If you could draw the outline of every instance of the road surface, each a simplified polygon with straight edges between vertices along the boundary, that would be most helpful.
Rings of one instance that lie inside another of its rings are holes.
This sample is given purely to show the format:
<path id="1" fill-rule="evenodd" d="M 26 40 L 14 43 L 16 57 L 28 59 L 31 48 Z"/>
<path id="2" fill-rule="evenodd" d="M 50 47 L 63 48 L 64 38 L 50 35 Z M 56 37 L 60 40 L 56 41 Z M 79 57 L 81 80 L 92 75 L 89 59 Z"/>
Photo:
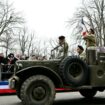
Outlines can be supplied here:
<path id="1" fill-rule="evenodd" d="M 65 93 L 57 93 L 56 98 L 53 105 L 105 105 L 105 92 L 98 92 L 98 93 L 93 100 L 86 99 L 83 97 L 77 92 L 69 92 Z M 18 99 L 16 95 L 7 95 L 5 96 L 0 96 L 0 105 L 22 105 L 21 101 Z"/>

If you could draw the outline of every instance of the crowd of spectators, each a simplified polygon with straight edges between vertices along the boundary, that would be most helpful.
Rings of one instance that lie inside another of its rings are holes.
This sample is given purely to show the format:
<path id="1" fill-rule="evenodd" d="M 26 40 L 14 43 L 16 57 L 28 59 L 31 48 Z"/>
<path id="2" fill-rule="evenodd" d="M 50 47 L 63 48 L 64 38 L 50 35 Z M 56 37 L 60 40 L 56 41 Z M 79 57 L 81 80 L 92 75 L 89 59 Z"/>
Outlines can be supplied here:
<path id="1" fill-rule="evenodd" d="M 6 58 L 3 53 L 0 53 L 0 71 L 1 75 L 0 73 L 1 77 L 0 75 L 0 80 L 7 80 L 14 72 L 14 63 L 15 65 L 16 61 L 21 60 L 36 60 L 34 61 L 39 60 L 46 60 L 47 59 L 46 56 L 37 56 L 33 55 L 29 57 L 25 55 L 23 56 L 19 54 L 16 54 L 16 55 L 12 53 L 8 54 L 8 55 Z"/>
<path id="2" fill-rule="evenodd" d="M 9 64 L 7 65 L 12 64 L 16 64 L 14 63 L 18 60 L 47 60 L 46 56 L 39 56 L 33 55 L 29 57 L 25 55 L 22 55 L 18 54 L 14 55 L 13 53 L 8 54 L 7 58 L 6 56 L 5 58 L 3 53 L 0 53 L 0 64 Z"/>

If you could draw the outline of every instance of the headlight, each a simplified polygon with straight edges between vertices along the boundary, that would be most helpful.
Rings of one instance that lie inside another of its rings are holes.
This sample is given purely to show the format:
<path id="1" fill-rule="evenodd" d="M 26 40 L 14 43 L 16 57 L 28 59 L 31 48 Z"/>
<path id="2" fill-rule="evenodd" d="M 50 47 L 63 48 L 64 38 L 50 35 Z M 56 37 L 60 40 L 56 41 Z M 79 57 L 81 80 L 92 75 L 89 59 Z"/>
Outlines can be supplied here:
<path id="1" fill-rule="evenodd" d="M 20 63 L 16 63 L 16 64 L 18 68 L 17 67 L 18 71 L 20 69 L 22 69 L 23 65 Z"/>

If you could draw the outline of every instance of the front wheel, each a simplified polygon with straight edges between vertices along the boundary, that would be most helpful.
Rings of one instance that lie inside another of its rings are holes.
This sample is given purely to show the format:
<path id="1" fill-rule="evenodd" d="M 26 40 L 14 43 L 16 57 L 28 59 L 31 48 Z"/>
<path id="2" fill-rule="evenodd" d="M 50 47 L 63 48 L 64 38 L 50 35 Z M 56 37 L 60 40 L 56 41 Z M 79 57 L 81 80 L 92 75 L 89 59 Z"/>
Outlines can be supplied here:
<path id="1" fill-rule="evenodd" d="M 25 105 L 52 105 L 53 102 L 55 97 L 55 88 L 53 82 L 47 77 L 43 75 L 35 75 L 37 76 L 33 76 L 27 79 L 22 85 L 21 90 L 21 94 L 20 92 L 21 98 L 22 100 Z"/>
<path id="2" fill-rule="evenodd" d="M 85 97 L 86 98 L 90 99 L 94 97 L 96 95 L 97 91 L 98 90 L 92 89 L 83 89 L 85 90 L 81 90 L 79 91 L 81 95 Z"/>
<path id="3" fill-rule="evenodd" d="M 20 90 L 18 89 L 16 89 L 16 93 L 17 97 L 21 100 L 20 94 Z"/>

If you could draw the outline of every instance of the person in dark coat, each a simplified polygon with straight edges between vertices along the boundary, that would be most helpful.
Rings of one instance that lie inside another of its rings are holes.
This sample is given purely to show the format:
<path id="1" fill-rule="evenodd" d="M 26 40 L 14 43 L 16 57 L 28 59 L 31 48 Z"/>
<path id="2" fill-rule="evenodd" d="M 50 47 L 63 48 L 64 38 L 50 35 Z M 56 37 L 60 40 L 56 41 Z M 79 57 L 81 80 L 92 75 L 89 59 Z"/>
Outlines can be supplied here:
<path id="1" fill-rule="evenodd" d="M 5 66 L 4 70 L 7 72 L 13 72 L 14 68 L 14 65 L 18 59 L 16 57 L 15 58 L 13 53 L 12 53 L 10 53 L 7 57 L 6 59 L 5 57 L 5 64 L 4 62 Z"/>
<path id="2" fill-rule="evenodd" d="M 13 52 L 12 54 L 11 52 L 8 56 L 7 60 L 7 64 L 15 64 L 15 63 L 18 59 L 15 57 L 14 56 Z"/>

